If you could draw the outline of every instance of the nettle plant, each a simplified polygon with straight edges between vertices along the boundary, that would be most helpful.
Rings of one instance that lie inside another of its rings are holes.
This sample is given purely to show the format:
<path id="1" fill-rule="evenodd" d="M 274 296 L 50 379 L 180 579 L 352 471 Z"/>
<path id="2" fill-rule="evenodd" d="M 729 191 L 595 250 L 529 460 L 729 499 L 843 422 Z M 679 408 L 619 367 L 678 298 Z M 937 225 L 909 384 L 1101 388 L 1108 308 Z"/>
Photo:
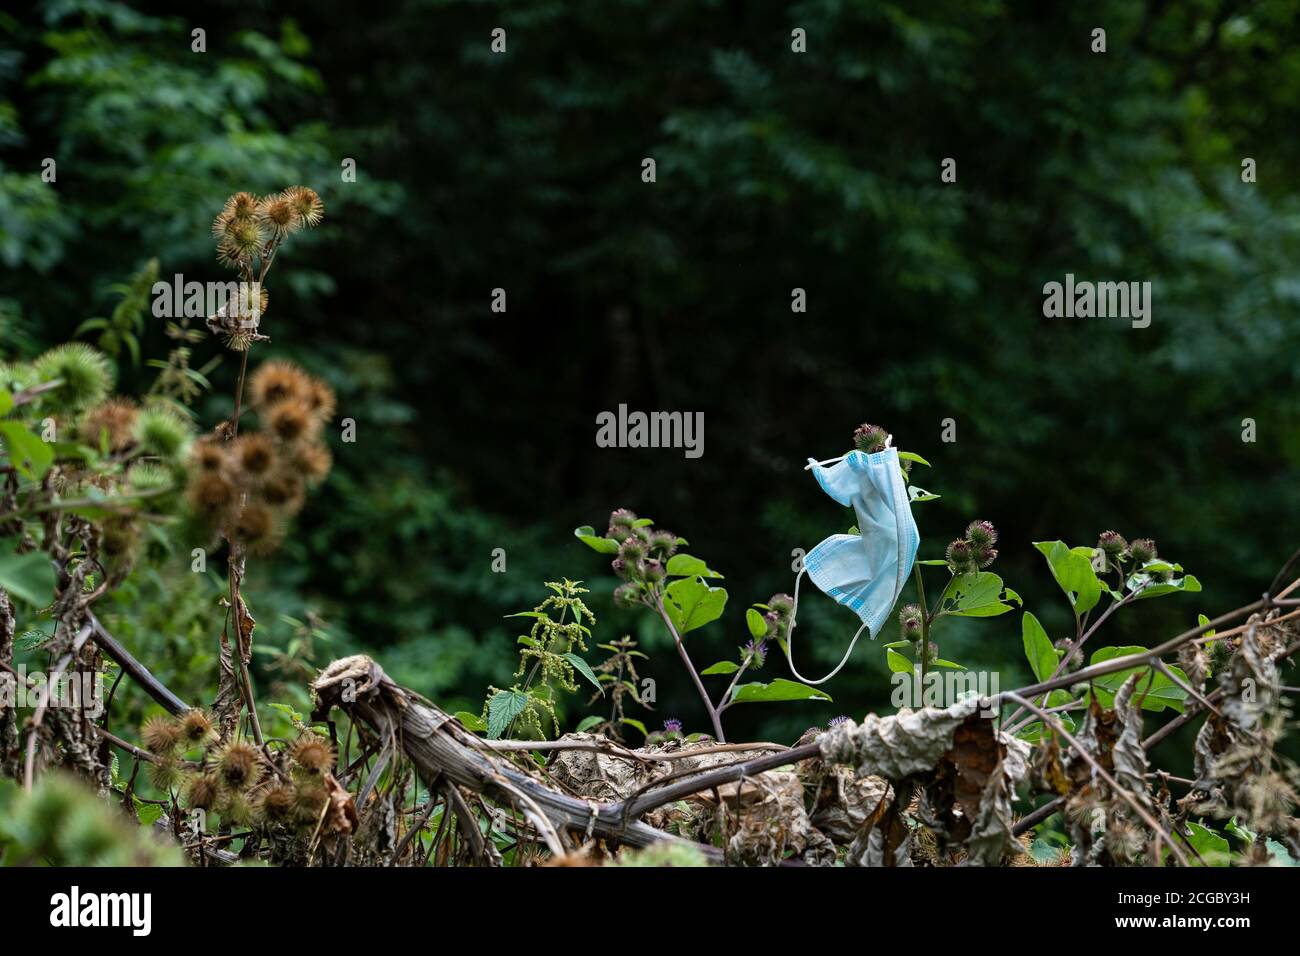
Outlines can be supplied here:
<path id="1" fill-rule="evenodd" d="M 586 650 L 596 618 L 580 597 L 589 591 L 576 581 L 545 582 L 553 593 L 534 609 L 506 616 L 534 620 L 529 633 L 517 637 L 521 659 L 510 688 L 489 687 L 481 715 L 463 711 L 455 714 L 468 729 L 487 734 L 490 739 L 509 738 L 544 740 L 549 732 L 560 735 L 560 719 L 556 708 L 561 695 L 576 695 L 579 691 L 578 676 L 596 689 L 588 704 L 608 697 L 609 715 L 589 715 L 578 722 L 575 733 L 593 731 L 621 742 L 621 728 L 632 727 L 645 736 L 648 732 L 643 722 L 625 714 L 626 700 L 647 707 L 637 683 L 636 661 L 648 657 L 636 649 L 636 642 L 626 636 L 598 648 L 607 651 L 608 657 L 594 668 L 576 652 Z"/>

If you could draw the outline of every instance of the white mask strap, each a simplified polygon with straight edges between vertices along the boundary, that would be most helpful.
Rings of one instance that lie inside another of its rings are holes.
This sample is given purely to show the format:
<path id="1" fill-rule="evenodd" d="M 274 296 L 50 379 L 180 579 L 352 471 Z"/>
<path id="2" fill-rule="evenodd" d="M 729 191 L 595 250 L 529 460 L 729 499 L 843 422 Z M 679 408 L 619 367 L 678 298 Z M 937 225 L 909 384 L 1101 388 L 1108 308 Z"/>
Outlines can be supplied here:
<path id="1" fill-rule="evenodd" d="M 846 652 L 840 662 L 829 674 L 818 680 L 811 680 L 801 675 L 794 666 L 792 657 L 793 645 L 793 635 L 797 620 L 798 601 L 800 584 L 806 569 L 801 567 L 796 580 L 790 626 L 785 643 L 787 661 L 792 673 L 803 683 L 815 686 L 827 681 L 840 671 L 849 659 L 856 643 L 867 624 L 863 623 L 855 634 Z"/>

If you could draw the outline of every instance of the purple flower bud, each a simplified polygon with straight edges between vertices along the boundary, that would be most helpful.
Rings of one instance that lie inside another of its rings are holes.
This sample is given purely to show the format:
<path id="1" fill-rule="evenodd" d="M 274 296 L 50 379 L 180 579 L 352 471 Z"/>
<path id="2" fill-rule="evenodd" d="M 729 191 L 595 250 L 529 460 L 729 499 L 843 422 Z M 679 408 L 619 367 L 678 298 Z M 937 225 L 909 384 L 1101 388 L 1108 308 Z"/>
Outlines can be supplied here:
<path id="1" fill-rule="evenodd" d="M 1134 540 L 1130 545 L 1129 550 L 1130 554 L 1133 559 L 1140 564 L 1153 560 L 1157 557 L 1158 552 L 1154 540 L 1147 538 Z"/>
<path id="2" fill-rule="evenodd" d="M 663 728 L 666 733 L 675 733 L 680 734 L 683 729 L 683 724 L 681 720 L 676 718 L 668 718 L 663 723 Z"/>
<path id="3" fill-rule="evenodd" d="M 769 599 L 767 603 L 772 612 L 782 619 L 788 618 L 792 612 L 794 607 L 794 601 L 792 597 L 785 593 L 776 593 Z"/>
<path id="4" fill-rule="evenodd" d="M 846 715 L 839 715 L 832 718 L 828 723 L 828 727 L 832 728 L 844 723 L 850 722 L 850 718 Z"/>
<path id="5" fill-rule="evenodd" d="M 607 537 L 622 540 L 631 531 L 633 523 L 637 520 L 636 514 L 630 510 L 620 508 L 611 513 Z"/>
<path id="6" fill-rule="evenodd" d="M 970 523 L 966 532 L 966 538 L 973 546 L 991 546 L 997 542 L 997 533 L 992 523 L 985 520 L 978 520 Z"/>
<path id="7" fill-rule="evenodd" d="M 1113 557 L 1120 555 L 1129 545 L 1120 533 L 1110 530 L 1102 533 L 1099 537 L 1097 547 L 1106 554 Z"/>
<path id="8" fill-rule="evenodd" d="M 854 432 L 853 439 L 854 445 L 857 450 L 867 453 L 874 453 L 884 450 L 888 436 L 884 429 L 872 424 L 864 423 Z"/>
<path id="9" fill-rule="evenodd" d="M 899 615 L 899 620 L 902 633 L 905 638 L 912 641 L 918 640 L 923 631 L 923 613 L 918 604 L 909 604 L 902 608 Z"/>

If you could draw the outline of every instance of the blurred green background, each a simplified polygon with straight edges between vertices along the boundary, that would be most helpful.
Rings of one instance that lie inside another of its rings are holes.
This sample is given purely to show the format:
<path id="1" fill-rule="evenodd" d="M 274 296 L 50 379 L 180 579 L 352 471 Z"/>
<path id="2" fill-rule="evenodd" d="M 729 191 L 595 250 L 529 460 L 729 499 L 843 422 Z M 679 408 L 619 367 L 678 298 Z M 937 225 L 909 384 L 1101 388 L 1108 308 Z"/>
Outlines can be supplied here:
<path id="1" fill-rule="evenodd" d="M 691 550 L 728 576 L 729 613 L 688 639 L 701 667 L 745 642 L 743 606 L 792 587 L 791 554 L 850 524 L 801 466 L 845 451 L 855 425 L 876 421 L 935 466 L 914 479 L 943 498 L 917 507 L 922 558 L 936 558 L 972 517 L 992 520 L 1002 533 L 997 570 L 1059 638 L 1069 613 L 1032 540 L 1092 544 L 1103 529 L 1152 538 L 1206 587 L 1120 613 L 1092 643 L 1147 644 L 1257 597 L 1300 539 L 1299 248 L 1298 10 L 1291 2 L 1101 2 L 1053 11 L 1034 1 L 969 0 L 906 4 L 823 0 L 786 4 L 649 0 L 343 3 L 210 2 L 183 14 L 155 3 L 51 0 L 0 17 L 0 347 L 29 355 L 114 307 L 112 289 L 156 256 L 164 276 L 222 280 L 208 226 L 230 192 L 309 184 L 325 199 L 326 224 L 289 245 L 270 277 L 269 355 L 291 356 L 330 380 L 358 431 L 279 558 L 252 564 L 246 589 L 264 647 L 286 649 L 312 613 L 321 619 L 314 659 L 369 648 L 394 675 L 452 709 L 478 709 L 487 683 L 509 684 L 518 629 L 502 615 L 540 603 L 545 579 L 587 580 L 602 641 L 630 632 L 643 641 L 660 697 L 650 725 L 672 715 L 708 729 L 673 649 L 648 617 L 612 608 L 609 565 L 570 535 L 623 505 L 690 539 Z M 188 573 L 188 552 L 137 573 L 109 614 L 118 635 L 195 698 L 214 692 L 219 583 Z M 734 709 L 728 735 L 786 741 L 835 715 L 889 707 L 884 637 L 826 687 L 836 701 Z M 1137 331 L 1121 320 L 1043 318 L 1041 286 L 1069 272 L 1084 280 L 1153 282 L 1153 324 Z M 704 412 L 706 454 L 596 448 L 595 416 L 619 406 Z M 944 656 L 1000 673 L 1004 689 L 1028 680 L 1017 615 L 946 624 L 936 635 Z M 813 591 L 798 630 L 801 671 L 822 673 L 838 660 L 858 621 Z M 227 412 L 236 366 L 227 354 L 199 411 L 208 425 Z M 265 654 L 258 681 L 301 687 L 303 667 Z M 148 385 L 156 371 L 121 354 L 124 390 Z M 145 358 L 166 353 L 161 320 L 148 320 Z M 507 54 L 490 53 L 490 31 L 507 30 Z M 939 182 L 943 158 L 957 159 L 958 182 Z M 642 158 L 656 158 L 658 182 L 641 182 Z M 791 314 L 794 287 L 806 289 L 808 313 Z M 1090 52 L 1094 27 L 1107 30 L 1107 53 Z M 1257 161 L 1258 183 L 1240 181 L 1244 157 Z M 57 160 L 57 183 L 40 182 L 44 158 Z M 508 291 L 507 313 L 489 310 L 496 287 Z M 493 548 L 506 549 L 507 573 L 491 572 Z M 806 30 L 807 53 L 791 52 L 792 29 Z M 196 365 L 220 353 L 211 339 L 196 349 Z M 206 53 L 191 52 L 193 29 L 206 30 Z M 1242 442 L 1244 418 L 1255 420 L 1258 442 Z M 762 674 L 789 676 L 775 658 Z M 951 417 L 958 441 L 939 440 Z"/>

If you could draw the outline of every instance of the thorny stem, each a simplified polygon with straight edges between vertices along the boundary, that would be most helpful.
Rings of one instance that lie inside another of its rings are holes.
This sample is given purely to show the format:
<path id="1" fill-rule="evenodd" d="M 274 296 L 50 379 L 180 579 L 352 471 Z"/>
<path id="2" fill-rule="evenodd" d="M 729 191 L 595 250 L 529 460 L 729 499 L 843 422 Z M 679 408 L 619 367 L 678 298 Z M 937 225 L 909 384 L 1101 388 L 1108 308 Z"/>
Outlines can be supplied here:
<path id="1" fill-rule="evenodd" d="M 726 742 L 718 711 L 713 705 L 691 660 L 678 631 L 667 614 L 663 604 L 662 596 L 656 592 L 654 596 L 655 607 L 675 641 L 678 652 L 683 661 L 710 718 L 715 734 L 715 739 L 720 743 Z"/>
<path id="2" fill-rule="evenodd" d="M 914 579 L 918 595 L 918 602 L 921 609 L 922 631 L 922 646 L 919 651 L 920 669 L 920 686 L 921 700 L 924 700 L 925 685 L 930 644 L 929 636 L 930 616 L 927 605 L 920 564 L 914 562 L 913 567 Z"/>

